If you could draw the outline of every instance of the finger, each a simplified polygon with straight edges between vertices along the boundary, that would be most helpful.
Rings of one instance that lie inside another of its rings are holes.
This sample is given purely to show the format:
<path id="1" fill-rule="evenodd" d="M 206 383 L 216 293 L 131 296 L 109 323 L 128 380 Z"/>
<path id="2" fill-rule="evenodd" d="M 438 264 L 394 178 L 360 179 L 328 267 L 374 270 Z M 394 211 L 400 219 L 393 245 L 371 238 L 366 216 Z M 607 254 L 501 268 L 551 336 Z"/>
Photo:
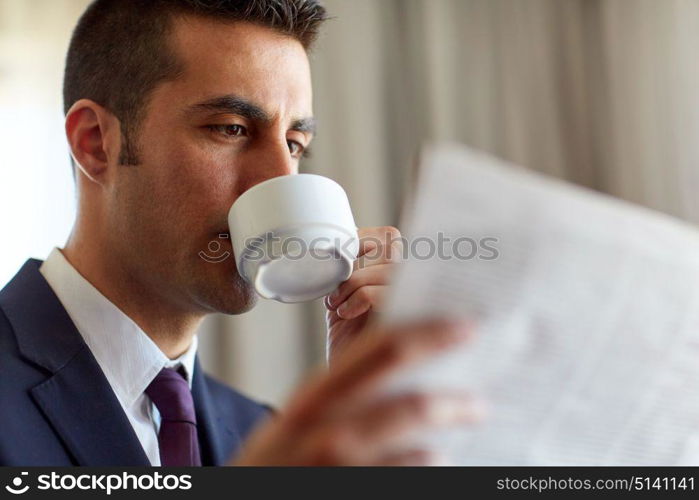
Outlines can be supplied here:
<path id="1" fill-rule="evenodd" d="M 483 403 L 467 394 L 451 393 L 438 394 L 430 393 L 413 393 L 394 397 L 373 405 L 360 416 L 355 417 L 354 432 L 356 436 L 355 440 L 364 455 L 362 459 L 367 461 L 407 442 L 430 431 L 480 422 L 484 419 L 486 412 Z"/>
<path id="2" fill-rule="evenodd" d="M 347 391 L 362 390 L 388 373 L 397 371 L 432 356 L 469 338 L 472 332 L 470 323 L 438 319 L 378 329 L 368 335 L 362 336 L 340 361 L 335 368 L 323 390 L 336 394 L 343 398 L 343 389 Z"/>
<path id="3" fill-rule="evenodd" d="M 390 262 L 400 262 L 403 257 L 403 241 L 402 237 L 397 229 L 392 227 L 383 227 L 379 228 L 370 228 L 365 235 L 360 240 L 360 250 L 357 258 L 353 264 L 353 270 L 363 269 L 371 266 L 378 265 Z"/>
<path id="4" fill-rule="evenodd" d="M 366 333 L 363 328 L 368 324 L 370 318 L 367 316 L 355 319 L 351 328 L 338 328 L 334 329 L 329 333 L 326 343 L 327 363 L 332 366 L 338 358 L 356 338 Z M 329 320 L 333 321 L 334 317 Z"/>
<path id="5" fill-rule="evenodd" d="M 363 228 L 358 229 L 359 243 L 359 248 L 358 257 L 380 246 L 389 247 L 393 245 L 402 248 L 403 239 L 400 232 L 397 228 L 390 226 Z"/>
<path id="6" fill-rule="evenodd" d="M 336 290 L 326 297 L 325 305 L 329 309 L 334 310 L 348 298 L 353 293 L 360 287 L 371 285 L 387 285 L 389 282 L 389 278 L 395 266 L 388 264 L 383 264 L 355 271 L 349 279 L 341 284 Z"/>
<path id="7" fill-rule="evenodd" d="M 328 330 L 330 330 L 335 323 L 341 319 L 334 310 L 333 310 L 329 308 L 326 312 L 326 322 Z"/>
<path id="8" fill-rule="evenodd" d="M 378 310 L 381 306 L 383 297 L 387 287 L 385 286 L 364 286 L 358 289 L 343 302 L 336 310 L 337 314 L 343 319 L 353 319 L 367 312 L 371 309 Z"/>
<path id="9" fill-rule="evenodd" d="M 394 247 L 378 247 L 377 249 L 371 250 L 354 260 L 353 265 L 353 270 L 354 272 L 374 266 L 390 263 L 399 263 L 403 261 L 402 250 Z"/>
<path id="10" fill-rule="evenodd" d="M 465 341 L 471 336 L 472 327 L 469 323 L 452 321 L 440 319 L 384 328 L 376 328 L 367 335 L 358 336 L 335 361 L 330 372 L 319 377 L 304 386 L 289 408 L 287 414 L 295 424 L 309 423 L 323 417 L 325 412 L 333 411 L 336 406 L 352 404 L 352 399 L 370 396 L 388 376 L 398 371 Z"/>
<path id="11" fill-rule="evenodd" d="M 351 280 L 357 272 L 368 268 L 381 266 L 385 264 L 402 262 L 403 256 L 403 241 L 399 231 L 395 228 L 386 226 L 388 227 L 370 228 L 362 228 L 357 231 L 360 237 L 358 257 L 353 263 L 353 272 L 351 277 L 339 286 Z M 332 302 L 327 295 L 324 299 L 325 306 L 329 309 L 333 309 L 339 305 L 339 302 Z M 370 283 L 373 284 L 382 284 L 380 283 Z"/>
<path id="12" fill-rule="evenodd" d="M 465 395 L 447 394 L 407 394 L 388 399 L 363 410 L 338 415 L 334 422 L 319 426 L 312 430 L 300 453 L 309 457 L 311 462 L 317 464 L 366 465 L 387 457 L 404 447 L 412 439 L 426 432 L 475 421 L 480 417 L 475 414 L 473 400 Z"/>

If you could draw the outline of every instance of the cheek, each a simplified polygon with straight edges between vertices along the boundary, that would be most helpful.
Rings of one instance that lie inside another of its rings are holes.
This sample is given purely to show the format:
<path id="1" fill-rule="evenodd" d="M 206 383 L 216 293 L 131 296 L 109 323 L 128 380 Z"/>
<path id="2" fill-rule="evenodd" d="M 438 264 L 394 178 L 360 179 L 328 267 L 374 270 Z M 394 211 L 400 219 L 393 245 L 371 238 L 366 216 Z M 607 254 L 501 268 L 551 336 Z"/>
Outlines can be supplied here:
<path id="1" fill-rule="evenodd" d="M 226 221 L 227 213 L 233 198 L 238 180 L 233 158 L 224 151 L 210 147 L 186 137 L 180 137 L 165 148 L 162 142 L 150 159 L 151 165 L 156 175 L 152 188 L 162 202 L 168 206 L 175 220 L 179 220 L 181 228 L 188 231 L 207 232 L 211 230 L 213 225 L 217 228 Z"/>

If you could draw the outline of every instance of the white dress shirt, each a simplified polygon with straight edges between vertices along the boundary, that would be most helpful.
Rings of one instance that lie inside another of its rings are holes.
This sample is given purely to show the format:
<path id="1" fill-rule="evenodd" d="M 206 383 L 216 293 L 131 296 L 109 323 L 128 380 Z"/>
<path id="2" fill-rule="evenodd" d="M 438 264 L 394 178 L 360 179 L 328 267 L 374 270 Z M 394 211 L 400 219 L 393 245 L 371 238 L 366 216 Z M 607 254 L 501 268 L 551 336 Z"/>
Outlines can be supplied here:
<path id="1" fill-rule="evenodd" d="M 135 322 L 113 304 L 80 274 L 65 258 L 58 248 L 54 248 L 39 270 L 57 296 L 93 354 L 126 414 L 142 446 L 152 465 L 160 466 L 158 436 L 160 414 L 144 391 L 162 369 L 183 367 L 190 389 L 197 346 L 196 334 L 187 351 L 177 359 L 171 361 Z"/>

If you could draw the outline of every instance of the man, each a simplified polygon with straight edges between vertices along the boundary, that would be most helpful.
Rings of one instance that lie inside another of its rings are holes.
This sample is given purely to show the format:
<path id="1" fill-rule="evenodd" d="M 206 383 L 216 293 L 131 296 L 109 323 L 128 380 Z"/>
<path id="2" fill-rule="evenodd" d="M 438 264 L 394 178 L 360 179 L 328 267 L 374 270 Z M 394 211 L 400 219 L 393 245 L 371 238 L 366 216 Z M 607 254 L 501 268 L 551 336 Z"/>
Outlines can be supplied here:
<path id="1" fill-rule="evenodd" d="M 369 242 L 385 234 L 396 237 L 395 228 L 360 230 L 362 253 L 353 275 L 326 299 L 332 367 L 310 379 L 283 409 L 270 418 L 270 410 L 204 375 L 196 357 L 196 328 L 209 313 L 240 314 L 254 306 L 254 290 L 236 272 L 234 258 L 214 265 L 198 256 L 212 239 L 227 231 L 226 214 L 237 197 L 255 184 L 276 176 L 295 174 L 314 133 L 308 51 L 326 14 L 316 0 L 95 0 L 80 19 L 69 48 L 64 81 L 65 128 L 74 163 L 78 198 L 77 220 L 64 249 L 55 249 L 44 263 L 30 259 L 0 294 L 0 464 L 7 465 L 151 465 L 292 464 L 423 464 L 435 460 L 428 450 L 408 448 L 406 438 L 424 430 L 476 419 L 478 409 L 462 394 L 411 394 L 378 399 L 380 385 L 398 370 L 466 339 L 467 327 L 441 322 L 403 326 L 393 333 L 370 325 L 370 312 L 378 307 L 396 252 Z"/>

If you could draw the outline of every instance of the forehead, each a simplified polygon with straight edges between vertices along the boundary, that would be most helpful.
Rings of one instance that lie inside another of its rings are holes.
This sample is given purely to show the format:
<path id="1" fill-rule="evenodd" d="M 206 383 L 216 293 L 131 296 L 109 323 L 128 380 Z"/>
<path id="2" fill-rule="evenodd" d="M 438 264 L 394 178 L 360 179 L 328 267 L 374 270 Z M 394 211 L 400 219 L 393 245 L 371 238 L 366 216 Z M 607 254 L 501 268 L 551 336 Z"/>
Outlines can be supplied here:
<path id="1" fill-rule="evenodd" d="M 178 16 L 173 19 L 172 29 L 168 42 L 183 66 L 184 72 L 173 84 L 176 90 L 185 95 L 189 103 L 219 95 L 235 94 L 262 105 L 272 113 L 285 112 L 296 115 L 310 115 L 312 106 L 311 78 L 308 58 L 305 50 L 299 41 L 268 28 L 244 22 L 225 22 L 192 16 Z"/>

